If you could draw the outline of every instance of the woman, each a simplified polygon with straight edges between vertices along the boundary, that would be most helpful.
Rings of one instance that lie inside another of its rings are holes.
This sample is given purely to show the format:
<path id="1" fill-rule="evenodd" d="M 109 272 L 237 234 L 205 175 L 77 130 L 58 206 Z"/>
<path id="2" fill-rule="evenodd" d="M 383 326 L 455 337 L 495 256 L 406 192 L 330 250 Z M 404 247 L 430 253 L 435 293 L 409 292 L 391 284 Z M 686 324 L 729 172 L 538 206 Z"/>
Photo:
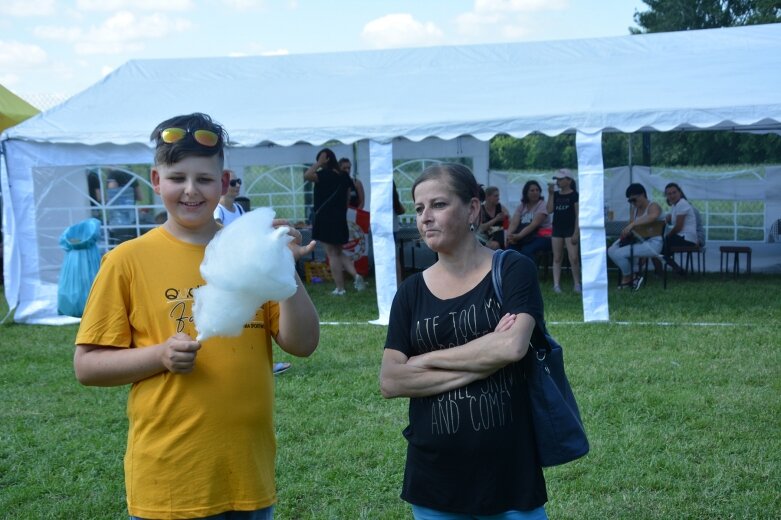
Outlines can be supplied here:
<path id="1" fill-rule="evenodd" d="M 668 183 L 665 188 L 665 195 L 668 203 L 671 207 L 671 211 L 666 216 L 666 221 L 671 227 L 666 234 L 662 253 L 667 263 L 680 275 L 685 275 L 685 271 L 675 262 L 670 249 L 675 246 L 685 246 L 698 247 L 697 225 L 695 212 L 679 185 L 675 183 Z"/>
<path id="2" fill-rule="evenodd" d="M 340 296 L 345 294 L 343 270 L 348 272 L 353 277 L 355 290 L 361 291 L 366 287 L 362 277 L 356 272 L 354 264 L 344 253 L 343 246 L 349 239 L 346 215 L 349 190 L 353 185 L 349 175 L 340 170 L 333 150 L 326 148 L 318 152 L 316 163 L 309 167 L 304 174 L 304 180 L 314 182 L 314 206 L 312 238 L 322 243 L 328 257 L 330 270 L 336 286 L 331 294 Z"/>
<path id="3" fill-rule="evenodd" d="M 648 200 L 645 188 L 640 183 L 633 183 L 628 186 L 625 193 L 628 201 L 631 206 L 629 224 L 622 229 L 620 236 L 608 249 L 608 255 L 614 263 L 618 266 L 622 276 L 618 289 L 632 288 L 636 291 L 640 289 L 644 279 L 639 273 L 638 265 L 641 258 L 656 258 L 662 250 L 662 238 L 660 230 L 653 232 L 653 226 L 655 222 L 662 228 L 664 223 L 659 220 L 662 210 L 658 203 Z M 634 264 L 638 274 L 634 274 L 632 258 L 636 259 Z M 636 238 L 635 233 L 641 237 L 641 242 Z"/>
<path id="4" fill-rule="evenodd" d="M 514 249 L 531 258 L 536 262 L 536 254 L 541 251 L 550 251 L 552 229 L 551 220 L 542 193 L 541 187 L 537 181 L 530 180 L 523 186 L 521 203 L 515 210 L 509 224 L 509 229 L 513 231 L 507 235 L 507 241 L 508 247 Z"/>
<path id="5" fill-rule="evenodd" d="M 549 197 L 547 204 L 548 213 L 553 217 L 552 245 L 553 257 L 553 289 L 555 293 L 561 293 L 560 282 L 564 247 L 566 247 L 574 283 L 573 292 L 581 293 L 580 275 L 578 208 L 579 195 L 575 187 L 575 183 L 570 169 L 560 169 L 553 178 L 559 189 L 555 192 L 555 187 L 552 183 L 548 185 Z"/>
<path id="6" fill-rule="evenodd" d="M 469 515 L 493 515 L 497 519 L 545 519 L 546 486 L 536 452 L 529 416 L 529 397 L 523 374 L 523 360 L 536 323 L 544 328 L 543 305 L 534 263 L 521 255 L 512 255 L 503 271 L 505 299 L 501 309 L 496 302 L 491 275 L 492 250 L 481 245 L 474 232 L 480 217 L 479 187 L 468 168 L 455 164 L 440 164 L 427 168 L 412 186 L 417 228 L 425 242 L 438 256 L 437 262 L 421 273 L 414 274 L 402 283 L 393 302 L 380 375 L 381 392 L 385 398 L 409 397 L 409 425 L 403 433 L 408 443 L 402 498 L 411 503 L 415 519 L 454 519 Z"/>
<path id="7" fill-rule="evenodd" d="M 357 209 L 363 209 L 365 202 L 365 194 L 363 184 L 358 178 L 356 172 L 356 176 L 352 177 L 353 185 L 350 190 L 348 202 L 349 207 Z M 339 170 L 350 176 L 352 165 L 350 159 L 344 157 L 339 160 Z"/>
<path id="8" fill-rule="evenodd" d="M 485 187 L 485 200 L 482 205 L 481 212 L 481 223 L 478 229 L 480 234 L 487 238 L 485 245 L 491 249 L 495 250 L 503 248 L 505 243 L 503 224 L 506 218 L 510 218 L 507 212 L 499 203 L 500 195 L 499 189 L 493 186 Z"/>

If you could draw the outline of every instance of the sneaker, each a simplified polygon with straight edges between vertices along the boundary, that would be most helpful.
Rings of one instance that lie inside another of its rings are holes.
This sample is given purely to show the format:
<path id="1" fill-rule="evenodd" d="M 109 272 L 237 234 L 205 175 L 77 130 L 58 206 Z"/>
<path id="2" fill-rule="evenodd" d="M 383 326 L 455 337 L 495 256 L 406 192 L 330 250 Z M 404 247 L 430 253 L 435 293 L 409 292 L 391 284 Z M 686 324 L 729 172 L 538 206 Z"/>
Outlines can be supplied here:
<path id="1" fill-rule="evenodd" d="M 341 296 L 346 294 L 346 290 L 345 289 L 341 289 L 335 288 L 330 294 L 337 296 Z"/>
<path id="2" fill-rule="evenodd" d="M 291 363 L 287 362 L 277 362 L 279 363 L 274 363 L 273 368 L 273 374 L 275 375 L 280 374 L 286 371 L 291 367 Z"/>
<path id="3" fill-rule="evenodd" d="M 360 275 L 356 275 L 354 281 L 354 287 L 357 291 L 361 291 L 365 290 L 366 286 L 365 282 L 362 276 Z"/>
<path id="4" fill-rule="evenodd" d="M 573 290 L 576 293 L 582 293 L 582 286 L 579 284 L 575 284 Z"/>
<path id="5" fill-rule="evenodd" d="M 641 287 L 644 281 L 644 277 L 642 276 L 636 276 L 634 280 L 632 286 L 633 291 L 638 291 Z"/>
<path id="6" fill-rule="evenodd" d="M 554 285 L 553 290 L 554 293 L 558 294 L 562 293 L 560 286 L 556 285 Z"/>

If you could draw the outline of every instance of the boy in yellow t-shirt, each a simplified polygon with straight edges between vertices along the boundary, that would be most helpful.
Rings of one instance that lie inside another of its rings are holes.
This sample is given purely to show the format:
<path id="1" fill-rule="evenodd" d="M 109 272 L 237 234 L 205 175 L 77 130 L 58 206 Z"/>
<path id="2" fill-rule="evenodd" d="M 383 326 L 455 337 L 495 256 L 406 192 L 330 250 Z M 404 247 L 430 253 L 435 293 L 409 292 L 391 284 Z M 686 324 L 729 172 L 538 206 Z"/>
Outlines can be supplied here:
<path id="1" fill-rule="evenodd" d="M 283 350 L 297 356 L 310 356 L 319 342 L 319 317 L 299 278 L 297 292 L 285 301 L 265 303 L 239 337 L 195 341 L 192 289 L 204 284 L 199 270 L 206 246 L 221 226 L 213 219 L 213 211 L 228 187 L 229 175 L 223 169 L 226 132 L 207 115 L 198 113 L 165 120 L 151 133 L 157 147 L 150 181 L 168 211 L 168 220 L 161 226 L 106 253 L 91 291 L 76 340 L 74 364 L 77 379 L 84 385 L 109 386 L 132 384 L 128 401 L 129 432 L 125 463 L 125 478 L 129 513 L 133 518 L 156 519 L 203 518 L 230 512 L 232 518 L 271 519 L 276 498 L 274 477 L 275 441 L 272 421 L 273 395 L 271 336 Z M 311 254 L 314 242 L 302 248 L 300 234 L 291 228 L 293 257 Z"/>

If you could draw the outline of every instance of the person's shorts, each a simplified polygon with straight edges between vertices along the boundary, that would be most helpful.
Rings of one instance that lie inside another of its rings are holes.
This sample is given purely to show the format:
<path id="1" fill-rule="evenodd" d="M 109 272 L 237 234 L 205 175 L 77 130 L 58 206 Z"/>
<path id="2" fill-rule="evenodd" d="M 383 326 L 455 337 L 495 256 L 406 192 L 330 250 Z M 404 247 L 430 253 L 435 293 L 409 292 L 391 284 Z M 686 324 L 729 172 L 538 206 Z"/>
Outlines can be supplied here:
<path id="1" fill-rule="evenodd" d="M 575 230 L 574 226 L 565 226 L 557 227 L 554 222 L 552 237 L 564 238 L 568 238 L 574 235 Z"/>

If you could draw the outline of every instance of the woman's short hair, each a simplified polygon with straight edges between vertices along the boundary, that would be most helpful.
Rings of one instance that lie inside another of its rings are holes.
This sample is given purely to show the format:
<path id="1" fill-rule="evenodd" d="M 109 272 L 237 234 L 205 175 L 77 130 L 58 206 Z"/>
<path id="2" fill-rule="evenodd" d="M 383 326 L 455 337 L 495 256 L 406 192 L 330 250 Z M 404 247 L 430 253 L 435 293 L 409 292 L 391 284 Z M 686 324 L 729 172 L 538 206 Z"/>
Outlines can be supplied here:
<path id="1" fill-rule="evenodd" d="M 495 186 L 489 186 L 484 188 L 485 193 L 486 197 L 490 196 L 499 191 L 499 188 Z"/>
<path id="2" fill-rule="evenodd" d="M 461 200 L 466 204 L 470 202 L 472 198 L 479 198 L 480 188 L 473 174 L 469 168 L 463 165 L 455 163 L 442 163 L 427 167 L 414 182 L 411 189 L 412 196 L 414 201 L 416 187 L 420 184 L 428 180 L 441 179 L 445 180 L 453 192 Z"/>
<path id="3" fill-rule="evenodd" d="M 635 195 L 642 195 L 647 198 L 647 193 L 643 185 L 638 183 L 633 183 L 628 186 L 624 195 L 628 198 Z"/>

